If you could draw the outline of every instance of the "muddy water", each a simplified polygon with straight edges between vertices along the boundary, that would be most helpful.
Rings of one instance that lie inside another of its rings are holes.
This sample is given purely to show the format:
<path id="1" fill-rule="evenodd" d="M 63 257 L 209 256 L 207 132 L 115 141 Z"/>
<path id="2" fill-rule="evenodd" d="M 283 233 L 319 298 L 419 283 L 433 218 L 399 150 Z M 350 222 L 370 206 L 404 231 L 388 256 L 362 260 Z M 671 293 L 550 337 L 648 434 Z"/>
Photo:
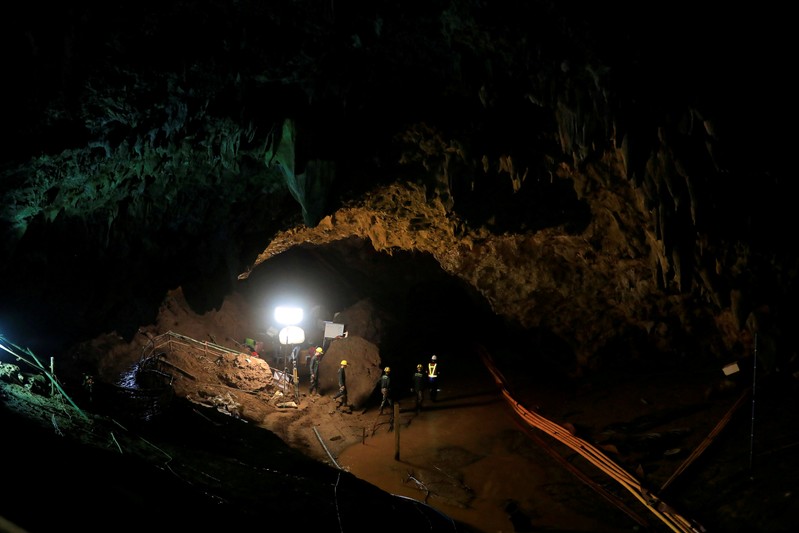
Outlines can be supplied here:
<path id="1" fill-rule="evenodd" d="M 428 405 L 418 414 L 413 411 L 413 398 L 400 399 L 399 423 L 392 428 L 388 411 L 380 417 L 374 409 L 376 420 L 374 434 L 361 443 L 348 448 L 337 458 L 341 467 L 388 492 L 413 498 L 427 503 L 456 520 L 484 533 L 523 531 L 580 531 L 605 532 L 632 531 L 637 524 L 613 508 L 558 464 L 528 437 L 526 428 L 506 404 L 490 381 L 478 379 L 467 384 L 460 383 L 457 391 L 442 391 L 438 402 Z"/>

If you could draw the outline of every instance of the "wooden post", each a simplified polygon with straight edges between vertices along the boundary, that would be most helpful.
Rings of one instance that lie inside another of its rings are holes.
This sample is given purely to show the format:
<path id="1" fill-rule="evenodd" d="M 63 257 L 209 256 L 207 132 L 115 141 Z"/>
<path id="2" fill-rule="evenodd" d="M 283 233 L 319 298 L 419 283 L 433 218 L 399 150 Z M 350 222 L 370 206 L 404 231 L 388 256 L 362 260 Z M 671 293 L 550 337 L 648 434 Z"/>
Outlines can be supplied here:
<path id="1" fill-rule="evenodd" d="M 395 401 L 393 407 L 394 424 L 395 442 L 395 451 L 394 460 L 398 461 L 400 458 L 400 427 L 399 420 L 400 406 L 398 401 Z"/>

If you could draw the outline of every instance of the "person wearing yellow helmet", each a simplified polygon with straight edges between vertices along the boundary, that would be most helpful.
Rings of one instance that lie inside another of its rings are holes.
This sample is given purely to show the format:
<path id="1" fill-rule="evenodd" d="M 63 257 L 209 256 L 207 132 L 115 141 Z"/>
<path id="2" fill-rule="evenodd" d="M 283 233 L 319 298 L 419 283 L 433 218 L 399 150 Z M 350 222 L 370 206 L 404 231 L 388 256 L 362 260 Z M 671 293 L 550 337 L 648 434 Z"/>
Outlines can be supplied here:
<path id="1" fill-rule="evenodd" d="M 429 394 L 431 401 L 435 402 L 437 399 L 439 376 L 440 375 L 437 364 L 437 355 L 432 355 L 430 361 L 427 366 L 427 370 Z"/>
<path id="2" fill-rule="evenodd" d="M 346 373 L 347 361 L 343 359 L 340 363 L 340 367 L 338 371 L 338 377 L 339 391 L 333 396 L 334 400 L 340 398 L 341 398 L 341 407 L 347 407 L 348 403 L 347 400 L 346 377 Z"/>
<path id="3" fill-rule="evenodd" d="M 323 350 L 321 346 L 317 346 L 313 344 L 307 348 L 305 359 L 305 364 L 310 368 L 310 362 L 314 354 L 323 354 Z"/>
<path id="4" fill-rule="evenodd" d="M 383 414 L 383 409 L 386 403 L 387 403 L 389 407 L 392 406 L 392 401 L 390 397 L 390 367 L 386 366 L 380 379 L 380 387 L 382 396 L 382 400 L 380 406 L 380 414 Z"/>
<path id="5" fill-rule="evenodd" d="M 309 395 L 320 395 L 319 386 L 319 366 L 324 353 L 321 347 L 317 347 L 309 363 L 310 381 Z"/>

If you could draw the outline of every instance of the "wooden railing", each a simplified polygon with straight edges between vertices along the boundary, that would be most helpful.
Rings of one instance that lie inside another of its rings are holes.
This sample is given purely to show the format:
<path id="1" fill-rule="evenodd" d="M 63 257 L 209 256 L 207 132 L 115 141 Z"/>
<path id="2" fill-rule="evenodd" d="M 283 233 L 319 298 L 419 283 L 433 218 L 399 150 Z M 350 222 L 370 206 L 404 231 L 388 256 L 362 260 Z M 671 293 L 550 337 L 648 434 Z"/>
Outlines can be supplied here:
<path id="1" fill-rule="evenodd" d="M 143 349 L 142 355 L 140 363 L 152 356 L 159 350 L 166 347 L 170 351 L 174 350 L 176 345 L 192 348 L 203 352 L 206 356 L 213 355 L 236 354 L 241 353 L 240 350 L 233 349 L 213 343 L 205 341 L 201 341 L 170 331 L 152 338 Z"/>

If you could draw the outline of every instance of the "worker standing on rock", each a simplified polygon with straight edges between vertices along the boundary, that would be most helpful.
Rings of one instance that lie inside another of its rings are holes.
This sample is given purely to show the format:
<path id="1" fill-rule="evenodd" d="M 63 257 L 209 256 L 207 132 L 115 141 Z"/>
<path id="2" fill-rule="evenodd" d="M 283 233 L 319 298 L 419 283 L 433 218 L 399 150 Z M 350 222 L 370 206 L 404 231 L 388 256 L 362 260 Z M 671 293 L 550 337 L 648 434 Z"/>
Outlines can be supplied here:
<path id="1" fill-rule="evenodd" d="M 383 414 L 383 410 L 386 402 L 390 408 L 392 405 L 392 401 L 390 397 L 390 367 L 385 367 L 384 372 L 380 379 L 380 384 L 382 399 L 380 406 L 380 414 Z"/>
<path id="2" fill-rule="evenodd" d="M 346 377 L 346 373 L 347 361 L 342 359 L 338 373 L 338 377 L 339 391 L 333 396 L 334 400 L 340 398 L 341 398 L 341 407 L 347 407 L 348 404 L 347 400 Z"/>
<path id="3" fill-rule="evenodd" d="M 310 382 L 309 395 L 320 395 L 319 388 L 319 364 L 324 353 L 321 347 L 317 347 L 311 359 L 309 368 L 310 376 Z"/>

